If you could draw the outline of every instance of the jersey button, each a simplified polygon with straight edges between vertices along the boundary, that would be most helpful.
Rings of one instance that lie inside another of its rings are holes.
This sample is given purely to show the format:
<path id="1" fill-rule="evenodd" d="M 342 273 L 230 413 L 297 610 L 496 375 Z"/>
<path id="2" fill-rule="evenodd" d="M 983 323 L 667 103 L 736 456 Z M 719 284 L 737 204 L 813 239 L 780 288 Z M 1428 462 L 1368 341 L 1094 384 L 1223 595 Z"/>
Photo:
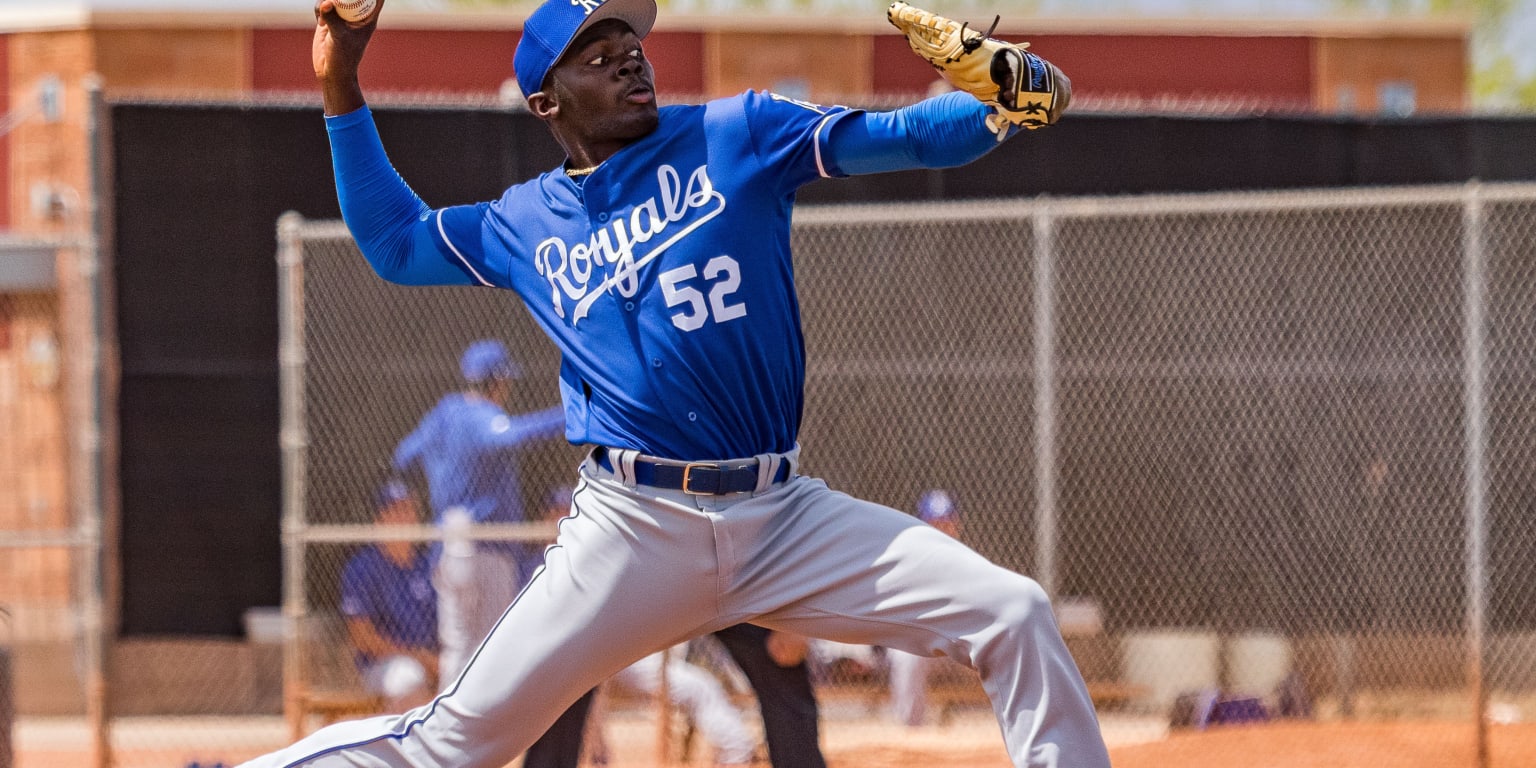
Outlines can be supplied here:
<path id="1" fill-rule="evenodd" d="M 635 307 L 635 303 L 632 301 L 626 301 L 624 304 L 624 309 L 627 311 L 633 311 Z"/>
<path id="2" fill-rule="evenodd" d="M 661 368 L 663 364 L 661 359 L 657 358 L 652 360 L 653 368 L 657 368 L 657 369 Z"/>
<path id="3" fill-rule="evenodd" d="M 689 422 L 696 422 L 698 418 L 696 412 L 689 412 L 688 417 Z"/>
<path id="4" fill-rule="evenodd" d="M 599 221 L 604 222 L 608 221 L 609 215 L 607 212 L 600 212 L 597 217 Z"/>

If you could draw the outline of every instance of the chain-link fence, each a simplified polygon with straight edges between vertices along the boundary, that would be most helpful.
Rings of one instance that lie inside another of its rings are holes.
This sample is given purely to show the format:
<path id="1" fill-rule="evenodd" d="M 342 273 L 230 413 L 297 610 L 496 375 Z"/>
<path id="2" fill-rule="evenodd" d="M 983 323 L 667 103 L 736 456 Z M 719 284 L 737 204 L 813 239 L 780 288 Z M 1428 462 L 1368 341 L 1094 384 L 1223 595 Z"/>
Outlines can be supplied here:
<path id="1" fill-rule="evenodd" d="M 1290 716 L 1327 720 L 1433 718 L 1464 724 L 1460 734 L 1486 754 L 1484 723 L 1536 718 L 1536 611 L 1525 597 L 1536 586 L 1533 457 L 1536 443 L 1536 186 L 1473 185 L 1398 190 L 802 208 L 793 234 L 809 358 L 803 468 L 854 494 L 907 510 L 930 487 L 950 491 L 963 518 L 962 538 L 993 560 L 1036 577 L 1056 596 L 1069 640 L 1110 726 L 1139 715 L 1166 726 Z M 336 601 L 344 560 L 367 540 L 438 538 L 429 525 L 391 532 L 370 524 L 369 500 L 398 441 L 457 380 L 457 354 L 482 335 L 505 340 L 528 373 L 513 408 L 528 411 L 556 403 L 557 356 L 510 292 L 397 287 L 375 278 L 340 224 L 289 219 L 282 224 L 285 522 L 289 714 L 297 712 L 324 648 L 337 646 Z M 816 649 L 828 747 L 847 744 L 864 721 L 884 721 L 887 674 L 881 652 L 821 644 Z M 571 477 L 580 450 L 551 442 L 522 452 L 524 496 L 530 509 Z M 942 701 L 948 719 L 988 708 L 962 675 Z M 482 530 L 484 538 L 538 538 L 549 533 L 539 523 Z M 619 758 L 651 759 L 662 746 L 618 741 Z M 324 643 L 312 642 L 311 626 L 331 627 Z M 880 744 L 916 732 L 882 730 Z"/>
<path id="2" fill-rule="evenodd" d="M 96 329 L 91 311 L 65 306 L 71 298 L 89 306 L 94 279 L 94 249 L 89 241 L 0 237 L 0 436 L 0 579 L 0 765 L 10 766 L 21 746 L 43 745 L 28 755 L 49 754 L 50 739 L 68 739 L 71 746 L 52 754 L 74 756 L 98 743 L 90 733 L 102 733 L 101 551 L 101 520 L 94 502 L 95 466 L 99 445 L 94 426 L 97 406 Z M 60 730 L 24 728 L 21 719 L 89 715 L 96 727 L 72 725 Z"/>

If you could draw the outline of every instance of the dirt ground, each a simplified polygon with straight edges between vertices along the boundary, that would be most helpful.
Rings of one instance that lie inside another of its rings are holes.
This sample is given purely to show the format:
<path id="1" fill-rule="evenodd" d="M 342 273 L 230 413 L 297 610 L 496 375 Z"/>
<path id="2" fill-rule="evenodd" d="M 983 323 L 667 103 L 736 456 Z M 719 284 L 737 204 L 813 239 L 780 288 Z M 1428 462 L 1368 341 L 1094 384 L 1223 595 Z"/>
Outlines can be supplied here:
<path id="1" fill-rule="evenodd" d="M 1305 768 L 1329 766 L 1335 768 L 1475 768 L 1474 730 L 1468 723 L 1408 722 L 1385 723 L 1287 723 L 1248 727 L 1231 727 L 1199 733 L 1178 733 L 1163 741 L 1122 748 L 1112 755 L 1116 768 L 1200 768 L 1217 766 L 1251 768 Z M 1536 724 L 1491 725 L 1488 742 L 1490 768 L 1531 768 L 1536 765 Z"/>
<path id="2" fill-rule="evenodd" d="M 1476 768 L 1472 730 L 1468 724 L 1431 721 L 1403 721 L 1387 723 L 1291 722 L 1242 726 L 1222 726 L 1203 730 L 1113 738 L 1107 733 L 1114 768 Z M 830 768 L 1011 768 L 993 724 L 953 725 L 900 736 L 840 729 L 842 736 L 828 734 L 826 749 Z M 183 768 L 195 760 L 206 768 L 222 761 L 226 767 L 263 751 L 274 736 L 273 725 L 251 733 L 252 743 L 231 744 L 231 729 L 207 734 L 208 749 L 165 748 L 176 736 L 189 736 L 186 728 L 172 726 L 158 733 L 145 732 L 142 739 L 128 737 L 115 753 L 117 768 Z M 15 768 L 69 768 L 89 765 L 80 730 L 58 732 L 59 740 L 27 738 L 17 745 Z M 1490 731 L 1488 768 L 1536 768 L 1536 723 L 1493 726 Z M 618 768 L 656 768 L 643 758 L 634 762 L 620 759 Z M 637 757 L 656 753 L 638 748 L 628 754 Z M 690 766 L 708 765 L 705 760 L 695 760 Z"/>
<path id="3" fill-rule="evenodd" d="M 1461 768 L 1476 768 L 1472 729 L 1466 723 L 1401 722 L 1376 724 L 1296 723 L 1220 727 L 1198 732 L 1177 732 L 1159 741 L 1110 748 L 1114 768 Z M 899 747 L 865 747 L 854 751 L 829 754 L 829 768 L 1009 768 L 1009 763 L 998 747 L 970 747 L 960 744 L 944 752 L 916 751 Z M 1490 768 L 1536 768 L 1536 724 L 1492 726 L 1489 738 Z"/>

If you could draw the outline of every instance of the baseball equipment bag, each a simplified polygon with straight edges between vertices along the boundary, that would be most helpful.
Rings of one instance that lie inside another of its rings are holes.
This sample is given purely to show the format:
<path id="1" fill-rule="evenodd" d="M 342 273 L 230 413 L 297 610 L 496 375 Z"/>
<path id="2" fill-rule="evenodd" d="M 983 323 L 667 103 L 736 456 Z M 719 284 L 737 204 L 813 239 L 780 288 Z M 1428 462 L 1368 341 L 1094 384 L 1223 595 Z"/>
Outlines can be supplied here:
<path id="1" fill-rule="evenodd" d="M 995 108 L 995 114 L 988 117 L 988 126 L 1002 141 L 1011 124 L 1033 129 L 1057 122 L 1070 102 L 1070 80 L 1054 65 L 1026 49 L 1029 43 L 1013 44 L 989 38 L 998 21 L 984 34 L 964 24 L 899 1 L 889 5 L 887 16 L 890 22 L 903 33 L 913 51 L 932 65 L 954 87 Z"/>

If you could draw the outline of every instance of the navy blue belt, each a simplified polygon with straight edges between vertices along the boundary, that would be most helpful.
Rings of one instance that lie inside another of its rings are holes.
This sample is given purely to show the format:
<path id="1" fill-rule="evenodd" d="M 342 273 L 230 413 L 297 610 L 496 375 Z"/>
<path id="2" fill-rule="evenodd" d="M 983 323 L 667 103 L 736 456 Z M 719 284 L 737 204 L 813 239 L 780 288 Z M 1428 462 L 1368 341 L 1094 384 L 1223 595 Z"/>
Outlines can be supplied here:
<path id="1" fill-rule="evenodd" d="M 634 463 L 635 484 L 681 491 L 697 495 L 717 495 L 753 491 L 757 489 L 759 474 L 758 466 L 732 467 L 712 462 L 664 463 L 638 456 Z M 593 457 L 601 467 L 610 472 L 615 471 L 603 446 L 593 449 Z M 790 472 L 790 462 L 786 460 L 781 462 L 772 482 L 780 482 L 788 479 Z"/>

